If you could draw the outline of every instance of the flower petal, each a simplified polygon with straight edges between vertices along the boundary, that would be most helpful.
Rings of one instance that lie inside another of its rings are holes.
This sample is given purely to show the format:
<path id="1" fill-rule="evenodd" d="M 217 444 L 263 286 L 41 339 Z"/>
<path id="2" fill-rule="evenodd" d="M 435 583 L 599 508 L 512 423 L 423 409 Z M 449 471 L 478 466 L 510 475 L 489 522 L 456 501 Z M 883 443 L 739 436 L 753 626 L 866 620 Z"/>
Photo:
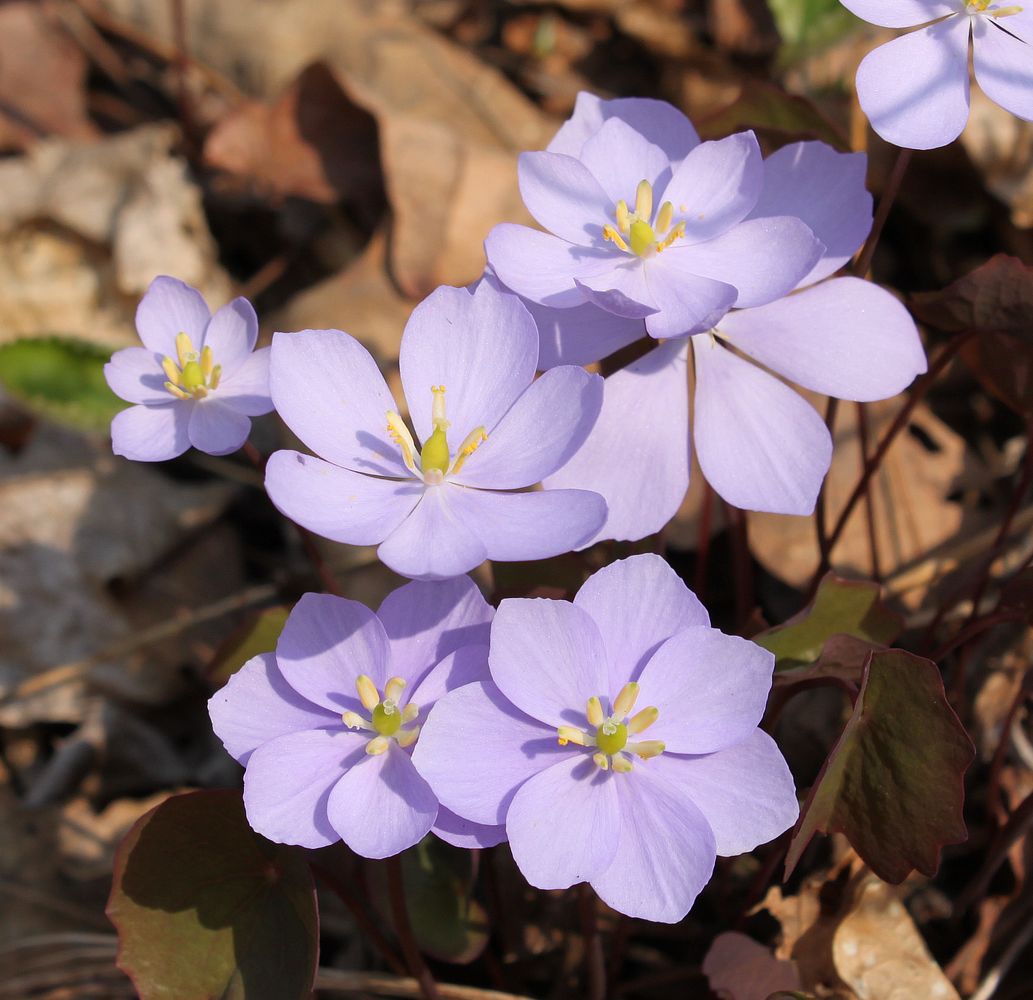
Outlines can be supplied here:
<path id="1" fill-rule="evenodd" d="M 609 666 L 608 692 L 616 694 L 628 680 L 636 680 L 653 653 L 671 636 L 687 628 L 709 626 L 709 617 L 705 608 L 661 556 L 648 553 L 633 556 L 610 564 L 599 570 L 584 583 L 574 599 L 575 606 L 588 613 L 600 632 Z"/>
<path id="2" fill-rule="evenodd" d="M 247 439 L 251 426 L 251 419 L 233 408 L 220 402 L 217 398 L 209 397 L 194 404 L 189 418 L 188 431 L 191 444 L 198 450 L 213 455 L 225 455 L 237 451 Z"/>
<path id="3" fill-rule="evenodd" d="M 308 448 L 334 464 L 359 472 L 404 478 L 410 475 L 402 460 L 399 449 L 387 433 L 386 414 L 397 406 L 373 358 L 356 339 L 339 330 L 306 330 L 299 333 L 275 333 L 271 350 L 270 385 L 272 399 L 281 418 Z"/>
<path id="4" fill-rule="evenodd" d="M 385 598 L 377 612 L 390 644 L 390 669 L 392 676 L 402 676 L 412 685 L 451 652 L 464 646 L 475 646 L 487 643 L 494 608 L 486 602 L 476 584 L 467 576 L 458 576 L 449 580 L 430 582 L 414 581 L 396 589 Z"/>
<path id="5" fill-rule="evenodd" d="M 716 344 L 710 336 L 693 338 L 696 375 L 694 410 L 694 437 L 697 457 L 703 474 L 720 496 L 742 509 L 804 515 L 812 513 L 822 480 L 831 462 L 832 442 L 826 426 L 810 404 L 778 379 Z"/>
<path id="6" fill-rule="evenodd" d="M 585 143 L 578 158 L 589 170 L 609 197 L 609 212 L 611 216 L 617 201 L 624 200 L 629 207 L 634 208 L 638 184 L 644 179 L 656 188 L 658 180 L 667 181 L 663 176 L 670 168 L 669 161 L 663 150 L 646 139 L 631 126 L 617 117 L 609 118 Z"/>
<path id="7" fill-rule="evenodd" d="M 113 419 L 111 427 L 112 448 L 114 453 L 135 461 L 151 462 L 168 460 L 177 457 L 190 447 L 188 428 L 194 402 L 175 400 L 161 405 L 136 405 L 121 411 Z"/>
<path id="8" fill-rule="evenodd" d="M 862 153 L 841 153 L 821 141 L 791 143 L 764 160 L 764 186 L 759 200 L 750 215 L 750 219 L 790 216 L 799 217 L 825 246 L 824 254 L 800 283 L 811 284 L 833 273 L 849 260 L 866 239 L 872 223 L 872 196 L 866 189 L 867 157 Z"/>
<path id="9" fill-rule="evenodd" d="M 266 465 L 265 488 L 274 505 L 291 520 L 323 537 L 353 545 L 371 545 L 380 543 L 402 524 L 419 502 L 424 492 L 423 484 L 415 480 L 403 481 L 377 478 L 337 467 L 312 456 L 293 451 L 282 450 L 273 453 Z"/>
<path id="10" fill-rule="evenodd" d="M 617 851 L 621 821 L 616 784 L 621 776 L 599 770 L 587 754 L 578 752 L 531 777 L 517 790 L 506 816 L 506 828 L 514 860 L 526 880 L 533 886 L 543 889 L 563 889 L 580 882 L 589 881 L 609 867 Z"/>
<path id="11" fill-rule="evenodd" d="M 331 824 L 346 844 L 360 856 L 377 859 L 392 856 L 414 845 L 429 832 L 438 812 L 438 801 L 430 787 L 417 771 L 407 753 L 391 740 L 387 752 L 377 755 L 365 754 L 348 770 L 331 791 L 327 805 L 327 814 Z"/>
<path id="12" fill-rule="evenodd" d="M 543 481 L 547 489 L 575 488 L 593 491 L 601 495 L 607 503 L 607 519 L 592 542 L 602 539 L 637 540 L 661 529 L 675 514 L 684 498 L 689 479 L 689 454 L 687 340 L 681 339 L 664 344 L 605 379 L 602 413 L 584 444 L 561 469 Z"/>
<path id="13" fill-rule="evenodd" d="M 586 299 L 598 307 L 622 317 L 633 319 L 642 319 L 658 311 L 646 279 L 646 268 L 643 260 L 625 255 L 611 270 L 598 274 L 575 279 L 576 284 Z"/>
<path id="14" fill-rule="evenodd" d="M 704 142 L 691 151 L 675 171 L 667 188 L 656 200 L 673 202 L 675 220 L 685 220 L 687 232 L 678 245 L 703 242 L 724 233 L 747 216 L 758 201 L 763 185 L 763 158 L 754 133 L 749 130 L 720 140 Z"/>
<path id="15" fill-rule="evenodd" d="M 201 293 L 196 289 L 177 279 L 166 276 L 160 276 L 154 279 L 138 305 L 136 313 L 136 328 L 142 342 L 150 351 L 177 359 L 176 337 L 179 332 L 187 333 L 197 350 L 201 347 L 205 330 L 210 318 L 210 312 Z"/>
<path id="16" fill-rule="evenodd" d="M 486 644 L 462 647 L 449 653 L 427 673 L 412 692 L 408 700 L 419 707 L 423 722 L 438 700 L 450 692 L 468 684 L 491 680 L 488 665 L 488 648 Z"/>
<path id="17" fill-rule="evenodd" d="M 237 368 L 254 349 L 258 336 L 258 318 L 252 305 L 246 298 L 238 297 L 215 312 L 208 323 L 204 336 L 203 345 L 211 348 L 214 362 L 222 366 L 227 375 Z"/>
<path id="18" fill-rule="evenodd" d="M 584 164 L 570 156 L 548 152 L 523 152 L 518 159 L 518 179 L 521 196 L 529 212 L 544 229 L 565 240 L 581 246 L 599 246 L 602 239 L 602 230 L 611 218 L 614 206 L 604 189 Z"/>
<path id="19" fill-rule="evenodd" d="M 400 374 L 413 425 L 421 443 L 432 434 L 432 386 L 445 386 L 449 444 L 456 449 L 473 429 L 483 426 L 489 433 L 531 383 L 537 364 L 538 341 L 535 323 L 517 295 L 497 289 L 491 282 L 481 282 L 472 294 L 467 289 L 441 286 L 414 308 L 402 338 L 399 361 Z"/>
<path id="20" fill-rule="evenodd" d="M 332 713 L 316 705 L 299 695 L 283 678 L 272 653 L 264 653 L 249 659 L 209 700 L 208 707 L 213 729 L 229 754 L 245 766 L 253 750 L 261 744 L 287 733 L 316 729 L 340 723 L 339 713 Z"/>
<path id="21" fill-rule="evenodd" d="M 504 285 L 525 298 L 552 308 L 570 308 L 584 303 L 584 296 L 574 283 L 577 278 L 612 269 L 619 253 L 614 249 L 581 247 L 549 234 L 520 225 L 504 223 L 494 226 L 485 240 L 485 252 L 490 265 Z"/>
<path id="22" fill-rule="evenodd" d="M 524 492 L 498 492 L 453 486 L 450 498 L 452 508 L 468 528 L 479 537 L 489 559 L 504 561 L 520 561 L 550 558 L 584 546 L 598 531 L 606 517 L 606 502 L 597 494 L 584 490 L 567 489 Z"/>
<path id="23" fill-rule="evenodd" d="M 694 274 L 692 260 L 682 255 L 682 247 L 673 247 L 649 262 L 647 277 L 649 289 L 660 310 L 647 317 L 645 323 L 648 334 L 657 339 L 675 338 L 712 328 L 733 305 L 738 295 L 736 288 L 724 282 Z"/>
<path id="24" fill-rule="evenodd" d="M 442 804 L 463 818 L 486 826 L 502 823 L 516 790 L 530 777 L 569 753 L 558 745 L 555 732 L 517 710 L 501 693 L 492 682 L 470 684 L 459 688 L 437 702 L 422 729 L 412 757 L 413 763 L 432 787 Z"/>
<path id="25" fill-rule="evenodd" d="M 635 764 L 632 774 L 616 776 L 621 814 L 620 835 L 614 861 L 606 870 L 592 878 L 591 884 L 602 900 L 627 916 L 674 924 L 685 916 L 712 875 L 715 859 L 714 836 L 701 812 L 680 787 L 661 778 L 653 769 L 654 760 Z"/>
<path id="26" fill-rule="evenodd" d="M 777 837 L 796 822 L 799 810 L 793 777 L 778 747 L 769 735 L 757 728 L 740 743 L 704 756 L 682 756 L 666 753 L 648 765 L 659 779 L 683 789 L 704 815 L 715 836 L 717 855 L 734 856 L 748 851 Z"/>
<path id="27" fill-rule="evenodd" d="M 248 821 L 254 830 L 274 842 L 316 848 L 337 842 L 341 838 L 327 818 L 327 801 L 335 784 L 346 769 L 365 756 L 366 739 L 340 728 L 309 730 L 286 734 L 261 745 L 251 755 L 245 772 L 243 800 Z"/>
<path id="28" fill-rule="evenodd" d="M 729 313 L 720 323 L 720 334 L 739 350 L 801 386 L 842 399 L 865 401 L 884 399 L 903 391 L 927 366 L 918 331 L 907 309 L 890 293 L 868 281 L 848 276 L 831 280 L 765 306 Z"/>
<path id="29" fill-rule="evenodd" d="M 947 145 L 961 134 L 969 115 L 968 39 L 969 17 L 952 17 L 883 44 L 865 56 L 858 69 L 856 83 L 858 99 L 874 130 L 889 143 L 913 149 L 928 149 Z"/>
<path id="30" fill-rule="evenodd" d="M 356 691 L 356 680 L 361 675 L 369 676 L 380 692 L 389 676 L 389 649 L 386 634 L 377 616 L 361 603 L 327 594 L 306 593 L 291 612 L 279 638 L 276 649 L 277 664 L 284 678 L 293 689 L 310 701 L 340 716 L 344 710 L 364 712 Z"/>
<path id="31" fill-rule="evenodd" d="M 586 365 L 606 357 L 646 335 L 644 323 L 640 320 L 617 316 L 590 303 L 563 309 L 544 307 L 527 299 L 525 304 L 535 320 L 539 335 L 539 369 L 544 370 L 567 364 Z"/>
<path id="32" fill-rule="evenodd" d="M 122 399 L 132 403 L 147 404 L 159 404 L 171 402 L 173 398 L 163 386 L 167 378 L 161 367 L 162 356 L 144 348 L 130 347 L 115 352 L 104 368 L 104 375 L 111 390 Z"/>
<path id="33" fill-rule="evenodd" d="M 463 849 L 472 849 L 493 847 L 506 840 L 505 825 L 486 825 L 474 823 L 460 817 L 443 806 L 439 805 L 438 813 L 432 828 L 434 834 L 447 843 Z"/>
<path id="34" fill-rule="evenodd" d="M 220 382 L 218 390 L 218 400 L 225 405 L 247 416 L 259 416 L 273 411 L 273 404 L 270 392 L 269 375 L 271 348 L 261 348 L 246 357 L 242 363 Z"/>
<path id="35" fill-rule="evenodd" d="M 608 119 L 619 118 L 652 143 L 660 147 L 671 161 L 680 160 L 699 144 L 699 137 L 688 118 L 671 104 L 660 100 L 641 98 L 621 98 L 605 101 L 592 94 L 582 91 L 577 96 L 573 114 L 558 131 L 548 146 L 548 151 L 578 157 L 585 143 Z"/>
<path id="36" fill-rule="evenodd" d="M 1033 15 L 1033 11 L 1027 10 L 996 20 L 989 17 L 977 18 L 973 23 L 973 59 L 975 74 L 978 84 L 990 99 L 1013 114 L 1027 121 L 1033 120 Z M 1019 18 L 1025 18 L 1025 23 L 1015 21 Z M 1021 36 L 1016 29 L 1025 29 Z"/>
<path id="37" fill-rule="evenodd" d="M 606 651 L 597 625 L 585 610 L 566 601 L 518 598 L 502 600 L 492 624 L 489 661 L 492 680 L 514 705 L 529 716 L 552 727 L 563 725 L 586 726 L 585 710 L 588 699 L 594 697 L 607 698 L 618 693 L 610 690 Z"/>
<path id="38" fill-rule="evenodd" d="M 459 484 L 494 489 L 519 489 L 536 484 L 563 465 L 582 445 L 597 420 L 603 400 L 603 379 L 578 367 L 566 366 L 553 369 L 540 377 L 521 395 L 484 442 L 452 479 Z"/>
<path id="39" fill-rule="evenodd" d="M 844 6 L 858 17 L 870 23 L 886 27 L 899 28 L 919 25 L 956 12 L 958 6 L 948 0 L 841 0 Z"/>
<path id="40" fill-rule="evenodd" d="M 730 636 L 709 627 L 697 626 L 684 629 L 665 641 L 646 663 L 638 679 L 641 690 L 636 707 L 656 706 L 659 716 L 642 738 L 662 740 L 669 752 L 688 754 L 711 753 L 739 743 L 757 727 L 765 710 L 774 667 L 774 656 L 762 647 L 736 636 Z"/>

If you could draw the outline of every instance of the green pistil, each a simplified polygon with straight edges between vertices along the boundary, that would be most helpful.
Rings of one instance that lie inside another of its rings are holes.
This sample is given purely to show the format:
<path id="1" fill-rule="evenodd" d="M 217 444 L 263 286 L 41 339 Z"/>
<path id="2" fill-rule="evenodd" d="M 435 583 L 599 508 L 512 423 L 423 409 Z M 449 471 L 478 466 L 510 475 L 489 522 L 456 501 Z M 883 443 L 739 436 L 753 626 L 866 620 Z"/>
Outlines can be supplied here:
<path id="1" fill-rule="evenodd" d="M 596 734 L 596 743 L 600 752 L 609 756 L 619 753 L 626 746 L 628 739 L 628 732 L 625 723 L 617 723 L 611 720 L 606 720 L 598 728 Z"/>
<path id="2" fill-rule="evenodd" d="M 633 253 L 642 256 L 656 241 L 655 233 L 652 227 L 648 222 L 637 220 L 630 225 L 629 244 Z"/>
<path id="3" fill-rule="evenodd" d="M 444 474 L 448 469 L 450 461 L 450 453 L 444 428 L 438 425 L 424 444 L 420 453 L 421 470 L 425 473 L 432 469 L 437 470 Z"/>
<path id="4" fill-rule="evenodd" d="M 182 369 L 182 375 L 180 381 L 180 385 L 189 392 L 191 392 L 205 385 L 205 378 L 200 364 L 196 361 L 189 361 Z"/>
<path id="5" fill-rule="evenodd" d="M 402 714 L 394 703 L 389 701 L 384 701 L 377 705 L 372 712 L 371 722 L 378 734 L 387 737 L 395 736 L 402 724 Z"/>

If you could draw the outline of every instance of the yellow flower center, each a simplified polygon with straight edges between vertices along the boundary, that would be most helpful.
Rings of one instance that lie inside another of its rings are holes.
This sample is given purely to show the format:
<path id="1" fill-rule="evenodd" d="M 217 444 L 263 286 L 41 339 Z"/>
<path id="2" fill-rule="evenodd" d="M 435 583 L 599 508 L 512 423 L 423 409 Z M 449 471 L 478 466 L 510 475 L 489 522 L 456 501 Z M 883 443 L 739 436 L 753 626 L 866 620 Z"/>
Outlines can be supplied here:
<path id="1" fill-rule="evenodd" d="M 484 426 L 479 426 L 467 435 L 454 456 L 450 450 L 447 435 L 450 424 L 446 417 L 445 386 L 431 386 L 432 400 L 432 432 L 418 452 L 412 435 L 399 414 L 394 411 L 387 411 L 387 431 L 399 447 L 406 467 L 415 475 L 429 485 L 438 485 L 448 476 L 459 472 L 467 459 L 488 436 Z"/>
<path id="2" fill-rule="evenodd" d="M 184 400 L 204 398 L 208 393 L 218 387 L 221 375 L 221 365 L 215 365 L 211 348 L 207 346 L 199 353 L 194 349 L 190 336 L 181 331 L 176 338 L 177 360 L 167 356 L 163 358 L 162 367 L 167 379 L 163 387 L 175 397 Z"/>
<path id="3" fill-rule="evenodd" d="M 573 726 L 560 726 L 557 730 L 558 743 L 562 746 L 572 743 L 580 746 L 597 748 L 592 760 L 603 771 L 611 769 L 621 774 L 633 770 L 632 755 L 644 761 L 664 753 L 665 743 L 657 740 L 629 741 L 629 737 L 638 735 L 654 723 L 660 714 L 656 707 L 647 707 L 630 717 L 639 693 L 639 684 L 630 681 L 620 691 L 613 703 L 613 709 L 609 717 L 604 714 L 601 698 L 594 696 L 587 700 L 585 715 L 589 727 L 595 730 L 594 735 L 585 729 Z"/>
<path id="4" fill-rule="evenodd" d="M 342 713 L 342 720 L 349 728 L 363 730 L 374 734 L 366 744 L 366 753 L 374 756 L 386 752 L 392 739 L 404 748 L 413 744 L 419 736 L 420 727 L 403 728 L 416 719 L 419 714 L 419 708 L 411 703 L 401 709 L 399 701 L 406 685 L 405 679 L 397 677 L 390 678 L 385 685 L 383 698 L 373 682 L 367 675 L 360 675 L 356 681 L 356 688 L 360 702 L 369 714 L 365 716 L 349 710 Z"/>
<path id="5" fill-rule="evenodd" d="M 993 0 L 967 0 L 966 7 L 968 13 L 973 14 L 985 13 L 995 19 L 1017 14 L 1023 12 L 1023 7 L 1019 5 L 997 6 Z"/>
<path id="6" fill-rule="evenodd" d="M 615 216 L 616 226 L 606 225 L 603 229 L 604 239 L 613 243 L 620 249 L 640 257 L 645 257 L 664 251 L 685 233 L 685 222 L 680 222 L 672 227 L 674 208 L 671 202 L 663 202 L 654 218 L 653 212 L 654 198 L 652 186 L 647 180 L 641 180 L 637 187 L 634 211 L 630 210 L 627 202 L 622 199 L 615 206 Z"/>

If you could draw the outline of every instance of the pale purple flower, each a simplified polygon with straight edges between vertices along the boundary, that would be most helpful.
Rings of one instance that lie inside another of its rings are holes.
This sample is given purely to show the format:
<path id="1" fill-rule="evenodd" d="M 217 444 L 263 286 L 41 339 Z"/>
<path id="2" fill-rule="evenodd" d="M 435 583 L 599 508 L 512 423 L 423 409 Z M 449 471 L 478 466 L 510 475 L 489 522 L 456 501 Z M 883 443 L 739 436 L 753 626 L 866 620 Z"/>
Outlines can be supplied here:
<path id="1" fill-rule="evenodd" d="M 832 441 L 816 410 L 776 375 L 818 392 L 858 402 L 885 398 L 902 391 L 927 366 L 917 330 L 906 309 L 891 294 L 868 282 L 846 277 L 826 279 L 850 259 L 869 233 L 873 199 L 865 189 L 866 160 L 863 154 L 843 154 L 820 142 L 799 142 L 784 147 L 763 161 L 763 190 L 753 210 L 754 217 L 800 217 L 827 248 L 793 294 L 750 308 L 737 308 L 716 319 L 711 329 L 688 339 L 672 339 L 606 379 L 603 409 L 590 437 L 568 464 L 546 481 L 551 488 L 578 487 L 600 492 L 608 503 L 608 521 L 595 538 L 637 539 L 659 530 L 676 513 L 688 486 L 690 457 L 688 354 L 694 354 L 695 398 L 691 434 L 703 474 L 721 497 L 740 508 L 790 514 L 810 514 L 831 459 Z M 540 366 L 594 362 L 641 338 L 646 332 L 643 321 L 618 317 L 588 304 L 557 310 L 529 302 L 540 333 Z M 669 125 L 666 135 L 671 155 L 694 137 L 686 120 L 681 135 Z M 607 110 L 621 101 L 602 103 Z"/>
<path id="2" fill-rule="evenodd" d="M 244 802 L 249 823 L 257 832 L 276 842 L 318 848 L 341 840 L 363 857 L 382 858 L 404 851 L 430 832 L 459 847 L 491 846 L 505 838 L 499 825 L 470 823 L 441 806 L 411 757 L 430 707 L 447 692 L 487 676 L 487 646 L 492 610 L 468 577 L 458 577 L 445 582 L 412 582 L 389 594 L 375 614 L 360 603 L 329 595 L 305 594 L 290 614 L 274 653 L 251 658 L 208 703 L 213 727 L 229 753 L 245 767 Z"/>
<path id="3" fill-rule="evenodd" d="M 401 340 L 400 377 L 416 437 L 410 433 L 373 358 L 353 337 L 335 330 L 274 334 L 270 383 L 277 410 L 288 426 L 320 459 L 292 451 L 275 452 L 267 465 L 266 488 L 275 505 L 294 521 L 324 537 L 354 545 L 379 545 L 378 556 L 393 570 L 414 578 L 444 578 L 464 573 L 486 560 L 527 560 L 551 557 L 585 543 L 605 521 L 605 504 L 597 494 L 580 490 L 526 490 L 560 468 L 583 442 L 599 414 L 603 379 L 572 366 L 557 367 L 533 381 L 539 352 L 535 323 L 518 298 L 484 282 L 474 291 L 442 286 L 414 309 Z"/>
<path id="4" fill-rule="evenodd" d="M 809 273 L 826 249 L 799 217 L 757 210 L 764 182 L 761 152 L 752 131 L 702 144 L 685 116 L 664 102 L 641 100 L 604 101 L 585 93 L 579 95 L 573 118 L 559 132 L 546 151 L 523 153 L 518 163 L 520 188 L 526 207 L 548 233 L 509 223 L 494 227 L 484 244 L 490 266 L 506 286 L 540 305 L 569 309 L 590 302 L 619 317 L 643 319 L 649 335 L 666 339 L 707 329 L 734 304 L 751 307 L 784 295 Z"/>
<path id="5" fill-rule="evenodd" d="M 183 282 L 163 275 L 154 280 L 138 306 L 135 326 L 144 346 L 118 350 L 104 369 L 109 386 L 121 398 L 136 405 L 120 412 L 111 423 L 113 452 L 136 461 L 165 461 L 181 454 L 191 447 L 213 455 L 224 455 L 238 450 L 250 434 L 251 418 L 273 410 L 269 389 L 269 348 L 255 350 L 259 326 L 253 307 L 245 298 L 237 298 L 212 315 L 199 291 Z"/>
<path id="6" fill-rule="evenodd" d="M 971 41 L 973 67 L 978 84 L 989 99 L 1024 120 L 1033 121 L 1033 6 L 1025 2 L 1016 4 L 984 0 L 841 0 L 844 6 L 860 18 L 884 27 L 899 28 L 926 26 L 879 46 L 867 55 L 858 68 L 856 86 L 860 105 L 878 134 L 895 145 L 918 150 L 946 146 L 961 134 L 968 119 L 970 106 L 969 49 Z"/>
<path id="7" fill-rule="evenodd" d="M 740 854 L 778 835 L 794 823 L 799 811 L 792 777 L 774 741 L 758 728 L 766 703 L 775 658 L 761 647 L 711 628 L 705 609 L 660 557 L 641 554 L 603 568 L 585 583 L 572 603 L 539 599 L 503 600 L 492 623 L 489 658 L 491 680 L 467 685 L 442 698 L 429 715 L 413 760 L 445 806 L 475 823 L 504 823 L 515 861 L 531 885 L 553 890 L 588 881 L 606 903 L 629 916 L 667 922 L 682 919 L 711 875 L 716 857 Z"/>

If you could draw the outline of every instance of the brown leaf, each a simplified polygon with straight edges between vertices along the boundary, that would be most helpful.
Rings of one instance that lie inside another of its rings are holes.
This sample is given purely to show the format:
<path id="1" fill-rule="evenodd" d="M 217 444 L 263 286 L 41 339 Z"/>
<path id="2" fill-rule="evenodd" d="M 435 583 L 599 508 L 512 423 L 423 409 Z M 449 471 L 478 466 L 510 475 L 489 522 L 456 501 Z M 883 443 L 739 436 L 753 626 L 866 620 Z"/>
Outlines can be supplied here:
<path id="1" fill-rule="evenodd" d="M 324 62 L 316 62 L 306 68 L 273 102 L 251 101 L 222 119 L 205 140 L 204 157 L 209 166 L 235 174 L 275 197 L 293 195 L 331 204 L 344 196 L 356 202 L 381 202 L 383 195 L 375 124 L 371 116 L 351 101 Z"/>
<path id="2" fill-rule="evenodd" d="M 87 115 L 85 86 L 87 63 L 82 51 L 48 16 L 44 5 L 34 0 L 0 3 L 0 149 L 25 150 L 45 136 L 61 136 L 82 140 L 92 139 L 98 133 Z"/>
<path id="3" fill-rule="evenodd" d="M 709 980 L 711 990 L 730 1000 L 765 1000 L 770 994 L 784 990 L 797 990 L 800 986 L 800 979 L 793 962 L 777 959 L 767 948 L 745 935 L 737 932 L 724 932 L 715 938 L 702 963 L 702 970 Z"/>

